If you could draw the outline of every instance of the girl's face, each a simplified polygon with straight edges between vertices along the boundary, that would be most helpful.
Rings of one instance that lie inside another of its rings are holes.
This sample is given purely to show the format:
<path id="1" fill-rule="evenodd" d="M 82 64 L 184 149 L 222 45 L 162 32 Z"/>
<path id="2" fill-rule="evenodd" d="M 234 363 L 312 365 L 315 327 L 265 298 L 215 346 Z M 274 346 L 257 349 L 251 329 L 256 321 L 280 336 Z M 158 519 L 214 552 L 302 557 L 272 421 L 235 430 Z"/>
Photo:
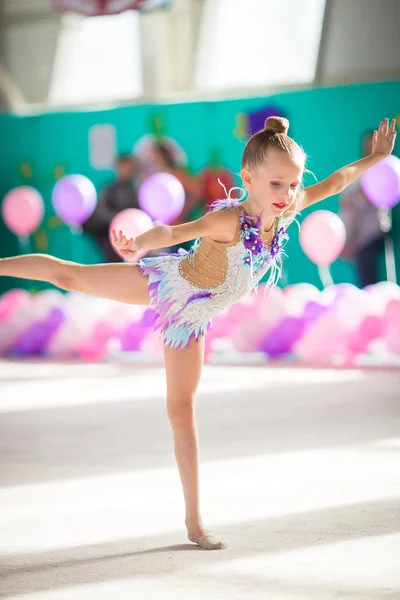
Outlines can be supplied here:
<path id="1" fill-rule="evenodd" d="M 244 168 L 241 173 L 241 177 L 250 197 L 260 209 L 276 216 L 280 215 L 292 205 L 295 201 L 298 190 L 302 180 L 304 169 L 304 157 L 299 153 L 295 156 L 291 157 L 280 153 L 274 150 L 269 149 L 265 157 L 264 163 L 255 169 Z"/>

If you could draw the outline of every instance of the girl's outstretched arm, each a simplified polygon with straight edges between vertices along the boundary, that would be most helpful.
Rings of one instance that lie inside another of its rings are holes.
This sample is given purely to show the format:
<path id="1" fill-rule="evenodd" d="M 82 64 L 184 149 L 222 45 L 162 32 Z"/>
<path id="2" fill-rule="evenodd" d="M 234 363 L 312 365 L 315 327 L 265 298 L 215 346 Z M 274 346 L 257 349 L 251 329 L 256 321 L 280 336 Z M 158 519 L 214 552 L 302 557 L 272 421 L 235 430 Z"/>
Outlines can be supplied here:
<path id="1" fill-rule="evenodd" d="M 205 236 L 209 236 L 216 241 L 225 242 L 229 242 L 234 238 L 236 231 L 238 222 L 237 215 L 231 211 L 225 210 L 209 213 L 195 221 L 175 226 L 161 225 L 149 230 L 135 239 L 126 237 L 122 231 L 112 231 L 112 238 L 113 244 L 122 255 L 131 259 L 141 250 L 150 250 L 168 247 L 176 245 Z"/>
<path id="2" fill-rule="evenodd" d="M 345 188 L 364 173 L 368 169 L 392 153 L 396 136 L 395 125 L 396 121 L 393 119 L 390 126 L 387 118 L 380 123 L 379 129 L 374 131 L 372 145 L 372 153 L 369 155 L 353 163 L 343 167 L 321 182 L 306 188 L 300 193 L 299 204 L 299 209 L 305 208 L 315 203 L 333 195 L 341 193 Z"/>

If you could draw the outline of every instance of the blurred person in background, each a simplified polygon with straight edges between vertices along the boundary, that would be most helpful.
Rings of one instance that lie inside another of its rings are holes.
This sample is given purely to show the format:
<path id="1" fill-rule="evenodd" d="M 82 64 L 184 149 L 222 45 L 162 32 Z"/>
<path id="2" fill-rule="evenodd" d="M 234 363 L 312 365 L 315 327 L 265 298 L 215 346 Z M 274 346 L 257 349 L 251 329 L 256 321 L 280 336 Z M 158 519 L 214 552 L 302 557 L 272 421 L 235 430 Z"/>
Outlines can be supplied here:
<path id="1" fill-rule="evenodd" d="M 378 268 L 384 249 L 384 233 L 377 208 L 366 197 L 362 189 L 360 179 L 358 179 L 349 186 L 340 197 L 340 214 L 346 229 L 346 243 L 341 258 L 352 260 L 355 266 L 360 283 L 363 288 L 378 282 Z M 363 156 L 371 155 L 373 144 L 373 132 L 367 132 L 363 138 Z"/>
<path id="2" fill-rule="evenodd" d="M 118 156 L 116 163 L 116 180 L 103 188 L 99 196 L 98 204 L 94 213 L 84 226 L 84 230 L 94 236 L 106 258 L 107 262 L 111 262 L 122 261 L 122 259 L 114 250 L 109 239 L 109 225 L 116 214 L 128 208 L 139 208 L 138 201 L 139 171 L 139 164 L 136 158 L 128 154 L 122 154 Z"/>

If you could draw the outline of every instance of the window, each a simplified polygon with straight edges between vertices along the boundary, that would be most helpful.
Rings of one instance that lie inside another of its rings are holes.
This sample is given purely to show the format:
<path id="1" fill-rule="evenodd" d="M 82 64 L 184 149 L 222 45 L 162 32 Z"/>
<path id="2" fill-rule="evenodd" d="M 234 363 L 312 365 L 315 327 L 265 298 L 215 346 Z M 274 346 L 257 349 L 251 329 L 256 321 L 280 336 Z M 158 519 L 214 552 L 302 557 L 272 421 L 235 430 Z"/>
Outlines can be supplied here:
<path id="1" fill-rule="evenodd" d="M 68 13 L 62 17 L 62 27 L 58 41 L 53 74 L 49 97 L 49 104 L 72 104 L 124 100 L 139 96 L 142 92 L 142 73 L 140 39 L 139 16 L 136 11 L 128 11 L 118 15 L 95 17 L 88 18 Z"/>
<path id="2" fill-rule="evenodd" d="M 315 74 L 326 0 L 206 0 L 203 16 L 195 75 L 195 85 L 197 90 L 221 90 L 293 84 L 308 83 L 313 81 Z"/>

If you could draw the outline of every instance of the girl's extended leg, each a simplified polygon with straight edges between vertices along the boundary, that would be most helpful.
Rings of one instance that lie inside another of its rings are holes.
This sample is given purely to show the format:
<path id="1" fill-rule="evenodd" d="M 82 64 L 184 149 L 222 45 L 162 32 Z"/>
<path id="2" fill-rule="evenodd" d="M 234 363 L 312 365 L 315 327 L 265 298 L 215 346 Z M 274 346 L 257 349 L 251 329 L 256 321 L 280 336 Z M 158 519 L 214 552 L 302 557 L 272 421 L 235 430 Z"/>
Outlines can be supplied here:
<path id="1" fill-rule="evenodd" d="M 148 285 L 148 277 L 142 274 L 136 264 L 124 264 L 118 263 L 112 264 L 84 265 L 59 259 L 48 255 L 38 254 L 34 254 L 8 258 L 0 259 L 0 276 L 7 276 L 45 281 L 53 284 L 65 290 L 76 291 L 95 296 L 103 297 L 122 302 L 145 305 L 149 304 Z"/>
<path id="2" fill-rule="evenodd" d="M 186 507 L 186 525 L 189 537 L 192 541 L 201 542 L 201 546 L 208 549 L 220 549 L 225 547 L 223 543 L 219 541 L 213 536 L 204 537 L 208 533 L 202 521 L 199 505 L 199 454 L 197 428 L 195 421 L 194 399 L 202 370 L 204 355 L 204 338 L 200 338 L 198 342 L 192 340 L 188 346 L 180 349 L 165 348 L 165 359 L 167 382 L 167 406 L 168 416 L 173 430 L 175 454 L 178 466 L 183 489 Z"/>

